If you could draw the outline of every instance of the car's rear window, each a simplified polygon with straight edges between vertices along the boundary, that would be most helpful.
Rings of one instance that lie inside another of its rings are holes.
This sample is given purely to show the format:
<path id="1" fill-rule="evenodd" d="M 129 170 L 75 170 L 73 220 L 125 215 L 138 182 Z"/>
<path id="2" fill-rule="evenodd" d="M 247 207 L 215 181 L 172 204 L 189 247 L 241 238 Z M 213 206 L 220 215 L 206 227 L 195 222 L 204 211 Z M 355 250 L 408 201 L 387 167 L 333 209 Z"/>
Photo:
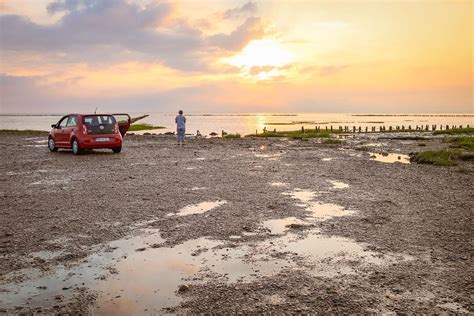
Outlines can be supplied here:
<path id="1" fill-rule="evenodd" d="M 84 116 L 83 121 L 86 126 L 88 134 L 113 134 L 115 130 L 115 125 L 116 119 L 111 115 L 87 115 L 89 116 Z"/>
<path id="2" fill-rule="evenodd" d="M 84 122 L 87 126 L 100 125 L 112 125 L 116 123 L 114 116 L 110 115 L 91 115 L 89 116 L 84 116 Z"/>

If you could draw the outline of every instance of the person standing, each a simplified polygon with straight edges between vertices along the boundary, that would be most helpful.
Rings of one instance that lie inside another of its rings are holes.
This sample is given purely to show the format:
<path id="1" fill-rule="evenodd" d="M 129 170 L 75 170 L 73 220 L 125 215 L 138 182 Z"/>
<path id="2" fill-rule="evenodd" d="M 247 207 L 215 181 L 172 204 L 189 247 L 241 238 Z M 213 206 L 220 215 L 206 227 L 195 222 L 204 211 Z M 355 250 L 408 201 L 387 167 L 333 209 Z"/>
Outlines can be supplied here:
<path id="1" fill-rule="evenodd" d="M 185 140 L 185 130 L 186 118 L 183 114 L 183 111 L 181 110 L 180 109 L 178 117 L 176 115 L 175 122 L 177 126 L 177 137 L 178 143 L 179 145 L 183 145 Z"/>

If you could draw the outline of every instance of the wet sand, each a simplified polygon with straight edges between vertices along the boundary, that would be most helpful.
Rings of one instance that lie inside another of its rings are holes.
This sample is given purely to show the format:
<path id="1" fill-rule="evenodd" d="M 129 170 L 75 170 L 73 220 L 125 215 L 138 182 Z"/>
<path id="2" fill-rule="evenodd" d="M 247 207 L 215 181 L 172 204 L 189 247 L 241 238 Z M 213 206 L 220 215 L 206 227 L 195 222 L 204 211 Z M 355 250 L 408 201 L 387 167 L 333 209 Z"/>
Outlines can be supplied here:
<path id="1" fill-rule="evenodd" d="M 472 245 L 473 173 L 460 173 L 457 168 L 410 164 L 405 155 L 411 152 L 448 146 L 436 139 L 411 140 L 361 134 L 347 140 L 346 144 L 324 145 L 319 140 L 257 139 L 190 139 L 184 147 L 177 146 L 172 136 L 127 136 L 122 153 L 117 155 L 105 150 L 74 157 L 70 151 L 48 152 L 44 137 L 0 135 L 0 312 L 26 313 L 40 310 L 44 313 L 82 312 L 87 314 L 218 313 L 306 312 L 315 313 L 472 313 Z"/>

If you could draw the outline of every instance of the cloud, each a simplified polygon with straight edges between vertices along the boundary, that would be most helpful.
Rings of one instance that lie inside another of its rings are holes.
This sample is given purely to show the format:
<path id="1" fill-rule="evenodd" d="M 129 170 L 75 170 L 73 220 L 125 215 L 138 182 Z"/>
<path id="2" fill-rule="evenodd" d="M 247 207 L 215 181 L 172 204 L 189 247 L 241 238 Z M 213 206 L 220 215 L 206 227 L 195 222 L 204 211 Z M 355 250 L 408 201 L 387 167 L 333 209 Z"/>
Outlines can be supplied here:
<path id="1" fill-rule="evenodd" d="M 249 14 L 253 14 L 257 12 L 258 8 L 256 3 L 250 1 L 240 7 L 228 10 L 223 13 L 223 18 L 225 19 L 229 19 L 241 17 L 242 15 Z"/>
<path id="2" fill-rule="evenodd" d="M 43 25 L 35 23 L 25 17 L 17 15 L 0 15 L 1 48 L 5 53 L 14 52 L 38 52 L 42 54 L 60 53 L 62 57 L 55 55 L 57 62 L 61 63 L 61 58 L 73 63 L 105 63 L 109 60 L 138 60 L 150 63 L 159 63 L 183 71 L 212 72 L 216 60 L 224 55 L 242 48 L 252 39 L 264 35 L 264 26 L 260 19 L 255 17 L 249 18 L 229 34 L 220 33 L 206 37 L 197 26 L 192 24 L 188 19 L 176 17 L 176 8 L 169 2 L 152 3 L 144 7 L 124 0 L 56 0 L 47 6 L 49 14 L 64 13 L 63 17 L 56 23 L 51 25 Z"/>
<path id="3" fill-rule="evenodd" d="M 232 32 L 229 34 L 219 34 L 209 37 L 209 44 L 231 51 L 236 51 L 241 49 L 247 45 L 249 41 L 253 39 L 262 38 L 265 34 L 265 27 L 260 18 L 256 17 L 249 17 L 245 22 Z"/>

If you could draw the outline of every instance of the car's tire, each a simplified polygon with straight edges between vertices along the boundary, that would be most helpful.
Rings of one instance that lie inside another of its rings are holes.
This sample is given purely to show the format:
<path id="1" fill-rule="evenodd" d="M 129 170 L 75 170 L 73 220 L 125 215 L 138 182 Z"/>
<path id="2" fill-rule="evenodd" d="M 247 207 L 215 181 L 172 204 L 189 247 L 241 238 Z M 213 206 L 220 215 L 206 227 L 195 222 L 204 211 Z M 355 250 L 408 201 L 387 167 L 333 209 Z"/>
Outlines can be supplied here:
<path id="1" fill-rule="evenodd" d="M 113 148 L 112 149 L 113 153 L 120 153 L 122 148 L 121 146 Z"/>
<path id="2" fill-rule="evenodd" d="M 49 137 L 48 140 L 48 149 L 52 152 L 57 152 L 58 150 L 58 149 L 55 145 L 54 139 L 51 137 Z"/>
<path id="3" fill-rule="evenodd" d="M 77 139 L 74 138 L 71 144 L 71 147 L 74 155 L 80 155 L 82 153 L 82 149 L 81 149 L 77 140 Z"/>

